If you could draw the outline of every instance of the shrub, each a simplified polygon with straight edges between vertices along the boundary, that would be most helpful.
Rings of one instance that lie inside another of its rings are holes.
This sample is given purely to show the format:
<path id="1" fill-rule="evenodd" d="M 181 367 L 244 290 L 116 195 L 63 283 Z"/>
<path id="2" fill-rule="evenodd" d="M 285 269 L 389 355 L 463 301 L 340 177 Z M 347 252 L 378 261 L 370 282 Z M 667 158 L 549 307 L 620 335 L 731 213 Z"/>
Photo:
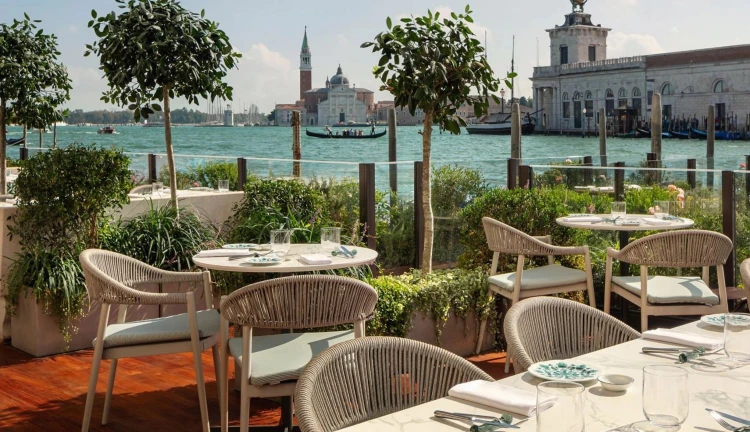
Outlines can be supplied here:
<path id="1" fill-rule="evenodd" d="M 219 180 L 229 180 L 229 190 L 237 190 L 238 170 L 236 163 L 219 161 L 211 161 L 189 168 L 187 175 L 193 182 L 197 182 L 201 186 L 217 189 Z"/>
<path id="2" fill-rule="evenodd" d="M 463 167 L 456 165 L 445 165 L 433 169 L 432 190 L 432 204 L 436 216 L 455 216 L 461 209 L 475 198 L 486 192 L 489 188 L 485 178 L 479 170 Z"/>
<path id="3" fill-rule="evenodd" d="M 376 230 L 376 246 L 378 253 L 378 264 L 387 269 L 403 266 L 412 266 L 416 258 L 416 249 L 414 227 L 414 202 L 403 199 L 394 193 L 391 199 L 379 199 L 376 212 L 378 219 Z"/>
<path id="4" fill-rule="evenodd" d="M 11 219 L 9 229 L 11 237 L 18 236 L 22 251 L 9 269 L 7 284 L 9 307 L 12 311 L 22 293 L 31 291 L 36 299 L 58 324 L 65 340 L 70 341 L 71 331 L 75 330 L 71 322 L 82 314 L 86 290 L 77 257 L 84 248 L 98 246 L 98 229 L 108 210 L 120 208 L 128 201 L 128 194 L 131 184 L 131 175 L 128 170 L 129 160 L 121 151 L 74 144 L 66 148 L 40 152 L 23 164 L 24 168 L 15 183 L 18 211 Z"/>

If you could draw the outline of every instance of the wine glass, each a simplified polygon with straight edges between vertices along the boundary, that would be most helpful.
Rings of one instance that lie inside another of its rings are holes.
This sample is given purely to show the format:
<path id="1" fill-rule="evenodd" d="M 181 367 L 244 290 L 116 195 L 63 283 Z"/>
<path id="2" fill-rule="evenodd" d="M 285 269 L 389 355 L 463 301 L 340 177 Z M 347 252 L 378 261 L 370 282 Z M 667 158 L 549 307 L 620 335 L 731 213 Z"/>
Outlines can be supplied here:
<path id="1" fill-rule="evenodd" d="M 676 366 L 657 365 L 643 367 L 642 407 L 644 414 L 652 425 L 662 428 L 678 428 L 687 418 L 689 410 L 688 372 L 683 368 Z"/>
<path id="2" fill-rule="evenodd" d="M 744 313 L 730 313 L 724 315 L 724 350 L 728 357 L 735 362 L 740 363 L 750 363 L 750 314 Z"/>
<path id="3" fill-rule="evenodd" d="M 584 432 L 585 428 L 584 411 L 584 386 L 578 383 L 566 381 L 548 381 L 537 385 L 537 407 L 536 411 L 537 427 L 537 432 Z"/>
<path id="4" fill-rule="evenodd" d="M 279 229 L 281 230 L 272 230 L 270 234 L 270 239 L 271 251 L 278 256 L 283 256 L 287 255 L 291 248 L 291 230 Z"/>

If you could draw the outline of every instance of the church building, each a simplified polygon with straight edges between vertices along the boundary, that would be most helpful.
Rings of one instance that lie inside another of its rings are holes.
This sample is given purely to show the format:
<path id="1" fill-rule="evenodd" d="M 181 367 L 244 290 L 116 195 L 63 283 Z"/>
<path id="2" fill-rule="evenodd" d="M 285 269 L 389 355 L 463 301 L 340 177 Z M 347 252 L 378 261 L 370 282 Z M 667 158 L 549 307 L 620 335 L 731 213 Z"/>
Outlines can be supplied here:
<path id="1" fill-rule="evenodd" d="M 743 123 L 750 112 L 750 45 L 724 47 L 689 51 L 611 59 L 607 55 L 607 39 L 610 29 L 592 23 L 591 15 L 583 12 L 586 0 L 570 0 L 573 5 L 573 12 L 566 15 L 564 24 L 548 30 L 550 38 L 550 66 L 536 67 L 532 79 L 535 110 L 543 110 L 538 115 L 537 130 L 596 130 L 599 120 L 599 109 L 604 107 L 610 130 L 617 133 L 631 132 L 635 123 L 649 121 L 651 117 L 651 100 L 654 93 L 662 94 L 663 119 L 696 119 L 700 121 L 706 116 L 708 104 L 716 105 L 717 125 L 720 129 Z"/>
<path id="2" fill-rule="evenodd" d="M 300 56 L 300 99 L 294 104 L 276 104 L 276 114 L 277 124 L 281 126 L 290 126 L 291 111 L 301 111 L 303 124 L 308 126 L 343 125 L 354 123 L 366 123 L 377 115 L 374 101 L 374 92 L 364 88 L 357 88 L 342 71 L 340 64 L 335 75 L 325 80 L 325 87 L 317 88 L 312 88 L 312 55 L 308 41 L 307 33 L 305 29 Z"/>

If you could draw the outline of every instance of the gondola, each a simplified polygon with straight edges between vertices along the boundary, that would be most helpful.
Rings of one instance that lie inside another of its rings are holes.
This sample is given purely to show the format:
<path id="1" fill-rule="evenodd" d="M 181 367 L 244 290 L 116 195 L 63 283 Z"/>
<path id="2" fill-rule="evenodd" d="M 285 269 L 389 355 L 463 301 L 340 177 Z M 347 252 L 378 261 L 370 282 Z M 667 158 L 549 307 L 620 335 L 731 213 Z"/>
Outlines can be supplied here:
<path id="1" fill-rule="evenodd" d="M 23 144 L 24 140 L 24 139 L 22 136 L 21 138 L 17 138 L 7 139 L 7 145 L 10 146 L 14 146 L 18 145 Z"/>
<path id="2" fill-rule="evenodd" d="M 352 136 L 337 134 L 320 133 L 312 132 L 306 129 L 306 135 L 311 137 L 327 139 L 374 139 L 382 137 L 387 134 L 387 129 L 379 133 L 371 134 L 364 134 L 360 136 L 352 135 Z"/>
<path id="3" fill-rule="evenodd" d="M 707 139 L 707 132 L 692 128 L 691 130 L 691 134 L 692 138 L 697 139 Z"/>
<path id="4" fill-rule="evenodd" d="M 674 137 L 678 139 L 690 139 L 690 135 L 689 132 L 674 131 L 674 130 L 670 132 L 672 135 Z"/>

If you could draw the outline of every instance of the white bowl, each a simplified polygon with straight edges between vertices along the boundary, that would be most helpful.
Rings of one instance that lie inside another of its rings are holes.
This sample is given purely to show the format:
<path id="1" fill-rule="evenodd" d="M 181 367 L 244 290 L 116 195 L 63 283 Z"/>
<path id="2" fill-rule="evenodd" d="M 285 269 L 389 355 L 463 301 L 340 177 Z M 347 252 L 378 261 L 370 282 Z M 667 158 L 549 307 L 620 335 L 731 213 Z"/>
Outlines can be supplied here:
<path id="1" fill-rule="evenodd" d="M 633 378 L 626 375 L 609 374 L 607 375 L 602 375 L 598 377 L 598 380 L 604 389 L 614 392 L 625 392 L 634 381 Z"/>

